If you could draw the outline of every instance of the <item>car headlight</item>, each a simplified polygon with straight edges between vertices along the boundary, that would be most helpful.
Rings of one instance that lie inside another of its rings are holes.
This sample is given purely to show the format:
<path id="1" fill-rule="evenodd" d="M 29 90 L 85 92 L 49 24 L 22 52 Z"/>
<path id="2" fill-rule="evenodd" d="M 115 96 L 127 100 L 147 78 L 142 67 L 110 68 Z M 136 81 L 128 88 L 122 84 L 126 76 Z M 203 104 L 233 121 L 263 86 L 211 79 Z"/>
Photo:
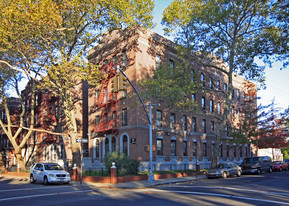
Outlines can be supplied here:
<path id="1" fill-rule="evenodd" d="M 216 171 L 216 174 L 220 174 L 221 172 L 220 171 Z"/>
<path id="2" fill-rule="evenodd" d="M 52 174 L 48 174 L 49 177 L 54 177 L 56 175 Z"/>

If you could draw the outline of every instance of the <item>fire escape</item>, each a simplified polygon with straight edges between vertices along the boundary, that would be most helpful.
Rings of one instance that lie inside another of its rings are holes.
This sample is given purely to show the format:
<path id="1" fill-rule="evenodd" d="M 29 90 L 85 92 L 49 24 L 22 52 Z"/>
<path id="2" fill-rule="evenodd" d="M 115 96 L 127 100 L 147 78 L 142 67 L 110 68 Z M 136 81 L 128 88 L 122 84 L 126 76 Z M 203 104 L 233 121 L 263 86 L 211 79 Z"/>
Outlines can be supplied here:
<path id="1" fill-rule="evenodd" d="M 98 107 L 98 111 L 101 111 L 101 115 L 99 116 L 99 120 L 95 122 L 94 128 L 94 132 L 98 134 L 98 135 L 111 134 L 118 134 L 117 119 L 117 111 L 118 101 L 117 96 L 118 92 L 118 88 L 114 88 L 119 86 L 118 85 L 118 77 L 117 73 L 116 64 L 112 62 L 110 62 L 103 66 L 102 66 L 100 70 L 106 75 L 106 78 L 101 81 L 101 85 L 97 93 L 95 101 L 95 105 Z M 111 85 L 111 89 L 109 89 L 109 85 Z"/>

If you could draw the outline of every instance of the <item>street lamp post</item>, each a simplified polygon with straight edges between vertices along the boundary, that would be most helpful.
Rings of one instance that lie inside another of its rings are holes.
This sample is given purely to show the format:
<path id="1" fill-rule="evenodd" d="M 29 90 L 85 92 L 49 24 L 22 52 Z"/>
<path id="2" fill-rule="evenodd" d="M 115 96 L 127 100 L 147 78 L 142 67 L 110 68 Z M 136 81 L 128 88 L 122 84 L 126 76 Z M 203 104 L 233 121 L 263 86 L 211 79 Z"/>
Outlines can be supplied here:
<path id="1" fill-rule="evenodd" d="M 140 96 L 140 95 L 137 90 L 134 86 L 130 80 L 118 65 L 117 67 L 118 71 L 120 71 L 127 79 L 130 84 L 133 88 L 137 95 L 140 101 L 141 102 L 148 120 L 149 124 L 149 138 L 150 150 L 149 148 L 150 156 L 150 173 L 148 178 L 148 182 L 153 183 L 155 181 L 153 173 L 152 154 L 153 150 L 152 152 L 152 114 L 151 107 L 156 105 L 154 105 L 150 103 L 148 105 L 144 105 L 144 104 Z M 149 116 L 147 110 L 144 108 L 147 106 L 149 106 Z"/>

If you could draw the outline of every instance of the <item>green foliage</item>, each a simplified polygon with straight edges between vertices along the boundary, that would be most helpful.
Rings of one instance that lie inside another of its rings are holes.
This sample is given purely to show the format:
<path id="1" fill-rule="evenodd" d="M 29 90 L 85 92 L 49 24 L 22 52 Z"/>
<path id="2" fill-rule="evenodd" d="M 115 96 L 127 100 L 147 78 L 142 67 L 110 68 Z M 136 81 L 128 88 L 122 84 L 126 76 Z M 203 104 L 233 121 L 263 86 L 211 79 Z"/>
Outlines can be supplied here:
<path id="1" fill-rule="evenodd" d="M 129 159 L 127 155 L 118 153 L 116 152 L 112 152 L 104 158 L 104 163 L 110 174 L 110 169 L 112 165 L 112 162 L 114 162 L 117 169 L 118 176 L 119 175 L 137 175 L 138 173 L 138 169 L 141 163 L 137 160 Z"/>
<path id="2" fill-rule="evenodd" d="M 289 147 L 288 147 L 286 148 L 285 148 L 281 150 L 283 155 L 283 159 L 286 160 L 284 159 L 289 159 Z"/>

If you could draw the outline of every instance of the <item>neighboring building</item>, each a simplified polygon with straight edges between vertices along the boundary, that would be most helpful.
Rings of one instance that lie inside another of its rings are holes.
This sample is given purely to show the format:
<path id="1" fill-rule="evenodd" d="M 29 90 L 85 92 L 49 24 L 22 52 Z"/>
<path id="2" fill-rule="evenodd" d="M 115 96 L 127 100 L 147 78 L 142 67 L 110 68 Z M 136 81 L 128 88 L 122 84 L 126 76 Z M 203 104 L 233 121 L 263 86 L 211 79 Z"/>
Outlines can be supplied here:
<path id="1" fill-rule="evenodd" d="M 140 103 L 134 106 L 138 100 L 132 96 L 134 90 L 117 71 L 116 67 L 119 65 L 137 89 L 141 90 L 138 82 L 149 75 L 153 75 L 159 64 L 168 64 L 173 68 L 177 59 L 175 45 L 174 43 L 150 31 L 143 32 L 139 30 L 131 32 L 113 32 L 102 39 L 99 45 L 89 52 L 88 61 L 104 66 L 102 68 L 108 76 L 108 80 L 103 81 L 100 87 L 90 87 L 88 96 L 89 138 L 89 155 L 92 159 L 91 167 L 100 167 L 106 154 L 115 151 L 128 154 L 130 158 L 142 160 L 142 170 L 148 170 L 149 154 L 144 148 L 149 142 L 149 130 L 147 118 Z M 197 159 L 203 169 L 210 167 L 212 156 L 212 151 L 215 146 L 215 132 L 218 127 L 217 120 L 209 116 L 201 116 L 172 110 L 161 105 L 153 107 L 153 143 L 156 147 L 153 157 L 154 169 L 179 169 L 195 167 Z M 244 78 L 234 74 L 233 83 L 234 90 L 231 113 L 228 119 L 226 131 L 223 137 L 220 154 L 220 162 L 225 161 L 239 162 L 253 152 L 250 145 L 229 144 L 230 134 L 230 128 L 238 128 L 238 124 L 243 116 L 242 111 L 242 103 L 245 97 Z M 227 77 L 216 69 L 192 68 L 192 73 L 194 78 L 200 77 L 205 87 L 217 86 L 219 90 L 228 90 Z M 220 113 L 224 106 L 224 96 L 211 92 L 206 93 L 198 93 L 191 95 L 205 111 L 216 114 Z M 126 85 L 122 89 L 124 80 Z M 120 88 L 115 88 L 117 84 Z"/>
<path id="2" fill-rule="evenodd" d="M 9 166 L 9 160 L 10 160 L 14 157 L 11 155 L 12 147 L 8 138 L 3 130 L 2 126 L 1 128 L 0 126 L 0 172 L 4 167 Z M 9 113 L 11 117 L 11 121 L 14 123 L 18 122 L 20 120 L 16 117 L 18 117 L 18 115 L 21 111 L 21 104 L 19 99 L 11 97 L 7 99 L 7 103 L 9 111 Z M 0 117 L 3 123 L 6 124 L 7 122 L 7 117 L 5 109 L 2 102 L 0 109 Z"/>

